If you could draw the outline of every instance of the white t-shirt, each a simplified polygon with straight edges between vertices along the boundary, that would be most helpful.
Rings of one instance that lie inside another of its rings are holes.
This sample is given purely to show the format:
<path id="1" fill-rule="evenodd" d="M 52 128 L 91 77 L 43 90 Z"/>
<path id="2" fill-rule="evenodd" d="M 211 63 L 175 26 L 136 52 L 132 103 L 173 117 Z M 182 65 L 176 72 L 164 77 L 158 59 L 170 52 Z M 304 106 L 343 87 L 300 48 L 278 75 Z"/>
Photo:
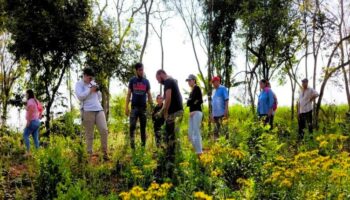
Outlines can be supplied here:
<path id="1" fill-rule="evenodd" d="M 76 83 L 75 92 L 78 99 L 80 100 L 82 108 L 85 111 L 101 111 L 103 110 L 102 106 L 100 102 L 102 98 L 101 92 L 99 91 L 95 93 L 90 93 L 90 84 L 86 84 L 83 80 L 80 81 Z"/>
<path id="2" fill-rule="evenodd" d="M 318 95 L 317 91 L 316 91 L 313 89 L 308 87 L 307 89 L 303 90 L 303 88 L 300 92 L 299 97 L 299 113 L 306 113 L 312 111 L 313 108 L 312 101 L 309 100 L 315 95 L 319 96 Z"/>

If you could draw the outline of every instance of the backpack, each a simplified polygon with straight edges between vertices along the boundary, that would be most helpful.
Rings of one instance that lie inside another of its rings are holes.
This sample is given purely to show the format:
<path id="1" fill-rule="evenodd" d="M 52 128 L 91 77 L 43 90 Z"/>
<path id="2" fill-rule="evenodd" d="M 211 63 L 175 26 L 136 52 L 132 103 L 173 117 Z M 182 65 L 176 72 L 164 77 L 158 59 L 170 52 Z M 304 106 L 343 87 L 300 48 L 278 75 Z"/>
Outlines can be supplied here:
<path id="1" fill-rule="evenodd" d="M 41 119 L 43 116 L 43 107 L 41 103 L 36 99 L 35 98 L 35 102 L 36 102 L 39 115 L 39 119 Z"/>

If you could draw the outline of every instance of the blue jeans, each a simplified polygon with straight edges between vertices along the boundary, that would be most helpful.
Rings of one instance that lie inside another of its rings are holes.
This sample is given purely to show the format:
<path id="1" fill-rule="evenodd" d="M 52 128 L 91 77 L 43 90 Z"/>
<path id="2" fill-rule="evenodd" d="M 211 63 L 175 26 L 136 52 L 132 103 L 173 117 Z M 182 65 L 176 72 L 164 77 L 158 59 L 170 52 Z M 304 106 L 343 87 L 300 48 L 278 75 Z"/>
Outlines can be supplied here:
<path id="1" fill-rule="evenodd" d="M 33 137 L 34 143 L 36 148 L 39 148 L 39 134 L 40 120 L 32 120 L 29 125 L 29 126 L 24 129 L 24 135 L 23 133 L 24 141 L 24 142 L 26 146 L 26 150 L 29 151 L 30 149 L 30 142 L 29 138 L 31 134 Z"/>
<path id="2" fill-rule="evenodd" d="M 202 112 L 198 111 L 192 111 L 194 112 L 193 116 L 189 118 L 189 133 L 188 131 L 189 138 L 197 154 L 201 154 L 202 152 L 202 140 L 200 128 L 203 115 Z"/>

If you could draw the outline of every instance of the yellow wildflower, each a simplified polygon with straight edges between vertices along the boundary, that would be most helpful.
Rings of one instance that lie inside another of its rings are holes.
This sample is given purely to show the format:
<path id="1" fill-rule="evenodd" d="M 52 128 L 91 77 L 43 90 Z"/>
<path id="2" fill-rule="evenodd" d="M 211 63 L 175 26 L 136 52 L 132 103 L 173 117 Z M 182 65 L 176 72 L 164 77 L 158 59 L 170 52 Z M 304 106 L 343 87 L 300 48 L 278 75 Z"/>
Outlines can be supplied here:
<path id="1" fill-rule="evenodd" d="M 286 187 L 290 188 L 292 185 L 292 183 L 287 179 L 285 179 L 281 181 L 280 186 L 281 187 Z"/>
<path id="2" fill-rule="evenodd" d="M 213 199 L 212 196 L 210 196 L 201 191 L 197 192 L 195 192 L 194 195 L 195 198 L 202 200 L 212 200 Z"/>

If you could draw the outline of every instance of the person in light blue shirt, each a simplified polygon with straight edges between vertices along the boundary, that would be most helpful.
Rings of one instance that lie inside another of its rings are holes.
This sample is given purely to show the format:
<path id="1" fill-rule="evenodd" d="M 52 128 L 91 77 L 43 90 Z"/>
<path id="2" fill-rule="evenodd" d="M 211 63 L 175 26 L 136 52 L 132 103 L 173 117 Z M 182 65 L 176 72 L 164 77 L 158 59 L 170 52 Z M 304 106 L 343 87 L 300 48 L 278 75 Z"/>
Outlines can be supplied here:
<path id="1" fill-rule="evenodd" d="M 221 86 L 221 81 L 220 77 L 217 76 L 212 78 L 212 83 L 215 90 L 213 93 L 212 100 L 212 114 L 211 119 L 215 122 L 214 137 L 216 141 L 219 136 L 220 129 L 222 125 L 222 119 L 228 117 L 228 104 L 229 96 L 227 88 L 222 85 Z M 225 133 L 226 138 L 228 137 L 228 133 Z"/>
<path id="2" fill-rule="evenodd" d="M 275 100 L 274 99 L 274 95 L 272 91 L 268 86 L 268 81 L 264 79 L 259 82 L 261 91 L 258 98 L 258 104 L 257 111 L 259 118 L 259 119 L 263 120 L 265 125 L 268 123 L 270 124 L 270 128 L 272 128 L 272 122 L 273 108 Z"/>

